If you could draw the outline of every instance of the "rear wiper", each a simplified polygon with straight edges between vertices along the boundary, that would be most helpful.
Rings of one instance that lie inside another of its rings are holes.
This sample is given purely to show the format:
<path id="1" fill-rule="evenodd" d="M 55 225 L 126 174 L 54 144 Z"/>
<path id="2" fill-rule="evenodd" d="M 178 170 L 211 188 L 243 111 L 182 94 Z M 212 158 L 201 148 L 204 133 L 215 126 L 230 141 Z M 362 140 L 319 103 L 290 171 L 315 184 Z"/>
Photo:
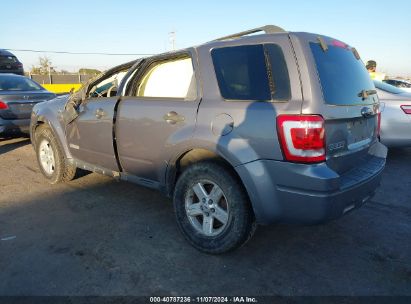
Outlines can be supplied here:
<path id="1" fill-rule="evenodd" d="M 362 97 L 363 100 L 369 97 L 369 95 L 373 95 L 378 93 L 377 92 L 375 89 L 370 89 L 372 90 L 362 90 L 358 95 L 358 97 Z"/>

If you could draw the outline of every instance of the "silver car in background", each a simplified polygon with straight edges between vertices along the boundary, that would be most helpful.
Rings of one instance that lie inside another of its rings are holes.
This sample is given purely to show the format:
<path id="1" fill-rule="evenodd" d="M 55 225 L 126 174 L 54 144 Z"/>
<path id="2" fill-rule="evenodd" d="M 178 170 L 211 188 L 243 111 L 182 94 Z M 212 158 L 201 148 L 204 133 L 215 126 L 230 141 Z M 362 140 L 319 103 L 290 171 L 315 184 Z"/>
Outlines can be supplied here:
<path id="1" fill-rule="evenodd" d="M 382 81 L 388 84 L 392 85 L 396 87 L 405 90 L 403 91 L 411 92 L 411 82 L 404 79 L 386 79 Z"/>
<path id="2" fill-rule="evenodd" d="M 374 82 L 380 102 L 385 104 L 385 107 L 381 115 L 381 125 L 380 138 L 382 143 L 389 147 L 411 147 L 411 93 L 405 91 L 389 84 L 375 80 Z"/>

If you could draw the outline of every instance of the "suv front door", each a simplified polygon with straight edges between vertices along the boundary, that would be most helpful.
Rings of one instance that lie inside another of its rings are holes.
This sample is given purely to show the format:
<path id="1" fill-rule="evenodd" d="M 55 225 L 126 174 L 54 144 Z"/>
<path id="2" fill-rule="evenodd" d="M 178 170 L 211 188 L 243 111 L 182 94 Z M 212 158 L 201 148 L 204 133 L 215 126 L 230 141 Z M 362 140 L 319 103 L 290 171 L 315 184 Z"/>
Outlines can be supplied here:
<path id="1" fill-rule="evenodd" d="M 66 136 L 70 151 L 73 157 L 77 160 L 100 167 L 100 168 L 115 171 L 119 171 L 114 148 L 113 139 L 113 123 L 116 105 L 120 97 L 116 92 L 120 82 L 123 78 L 132 63 L 128 63 L 130 64 L 117 67 L 109 71 L 96 82 L 92 83 L 87 90 L 86 97 L 79 106 L 79 116 L 66 126 Z"/>

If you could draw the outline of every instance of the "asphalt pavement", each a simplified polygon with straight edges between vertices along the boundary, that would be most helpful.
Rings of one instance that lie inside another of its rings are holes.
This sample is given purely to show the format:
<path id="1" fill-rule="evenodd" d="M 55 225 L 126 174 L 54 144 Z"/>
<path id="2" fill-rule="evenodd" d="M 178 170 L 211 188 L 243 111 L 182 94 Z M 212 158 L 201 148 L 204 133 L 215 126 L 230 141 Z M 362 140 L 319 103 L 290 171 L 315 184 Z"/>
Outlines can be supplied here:
<path id="1" fill-rule="evenodd" d="M 273 225 L 259 228 L 251 241 L 237 251 L 221 256 L 214 256 L 200 253 L 189 245 L 178 230 L 170 200 L 155 191 L 92 173 L 65 184 L 49 185 L 40 172 L 29 139 L 24 137 L 0 138 L 0 295 L 210 295 L 285 295 L 411 295 L 411 149 L 390 150 L 382 185 L 373 199 L 360 209 L 330 223 L 314 226 Z"/>

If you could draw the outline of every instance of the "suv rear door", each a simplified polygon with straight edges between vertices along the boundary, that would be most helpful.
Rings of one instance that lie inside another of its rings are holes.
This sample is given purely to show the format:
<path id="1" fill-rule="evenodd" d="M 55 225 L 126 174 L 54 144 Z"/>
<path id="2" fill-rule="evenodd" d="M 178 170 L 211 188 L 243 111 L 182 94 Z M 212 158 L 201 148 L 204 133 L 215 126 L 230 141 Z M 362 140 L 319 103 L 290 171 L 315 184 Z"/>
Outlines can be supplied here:
<path id="1" fill-rule="evenodd" d="M 340 174 L 345 172 L 362 163 L 366 163 L 370 156 L 370 147 L 378 140 L 379 118 L 379 102 L 374 85 L 367 71 L 356 50 L 343 42 L 327 37 L 321 37 L 308 34 L 300 34 L 303 47 L 306 53 L 308 72 L 309 76 L 305 79 L 310 79 L 308 86 L 312 87 L 311 95 L 304 100 L 302 114 L 321 114 L 325 121 L 326 148 L 327 164 Z"/>
<path id="2" fill-rule="evenodd" d="M 203 142 L 216 142 L 218 153 L 227 159 L 234 166 L 260 159 L 284 159 L 278 142 L 277 135 L 276 117 L 281 114 L 301 114 L 302 97 L 301 83 L 293 49 L 287 32 L 281 34 L 248 36 L 243 39 L 236 39 L 219 41 L 199 47 L 198 51 L 203 83 L 204 101 L 200 106 L 195 137 Z M 210 133 L 210 123 L 213 128 Z"/>
<path id="3" fill-rule="evenodd" d="M 193 134 L 196 122 L 197 111 L 201 98 L 197 90 L 198 82 L 196 75 L 196 60 L 194 48 L 185 51 L 147 59 L 145 64 L 130 82 L 128 86 L 126 96 L 120 100 L 115 129 L 117 146 L 120 163 L 125 174 L 136 176 L 140 178 L 139 182 L 143 182 L 148 186 L 156 187 L 159 182 L 163 183 L 168 160 L 183 149 Z"/>

